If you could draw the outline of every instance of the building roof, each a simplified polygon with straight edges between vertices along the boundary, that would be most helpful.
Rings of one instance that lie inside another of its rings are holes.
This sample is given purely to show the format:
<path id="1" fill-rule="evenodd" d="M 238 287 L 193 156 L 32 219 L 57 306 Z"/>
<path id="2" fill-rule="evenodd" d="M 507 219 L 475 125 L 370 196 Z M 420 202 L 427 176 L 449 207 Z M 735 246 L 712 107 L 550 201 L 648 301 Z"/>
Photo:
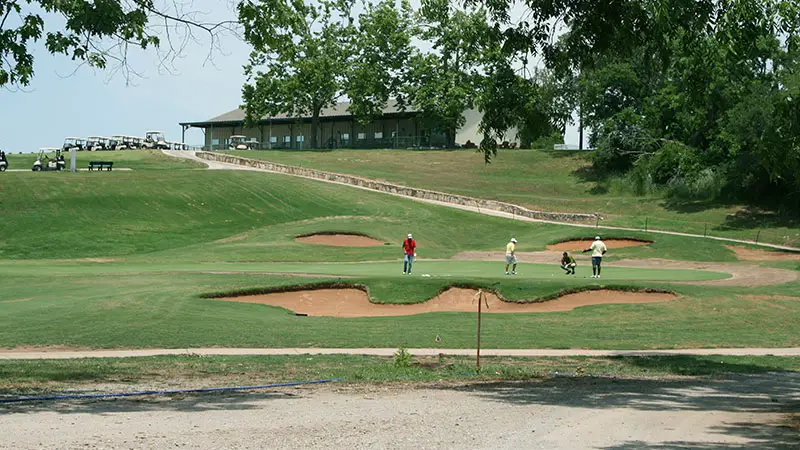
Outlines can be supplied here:
<path id="1" fill-rule="evenodd" d="M 180 123 L 180 125 L 193 127 L 228 126 L 238 126 L 244 124 L 245 112 L 240 108 L 225 113 L 207 120 L 199 122 L 186 122 Z M 320 119 L 341 118 L 348 118 L 353 116 L 349 111 L 350 102 L 341 102 L 333 106 L 323 108 L 320 112 Z M 259 121 L 263 123 L 272 122 L 286 122 L 299 119 L 304 120 L 310 120 L 312 116 L 308 115 L 301 117 L 291 117 L 286 114 L 280 114 L 273 116 L 266 115 Z M 396 102 L 392 102 L 383 108 L 383 115 L 390 115 L 411 113 L 416 112 L 411 108 L 406 108 L 404 112 L 397 106 Z"/>

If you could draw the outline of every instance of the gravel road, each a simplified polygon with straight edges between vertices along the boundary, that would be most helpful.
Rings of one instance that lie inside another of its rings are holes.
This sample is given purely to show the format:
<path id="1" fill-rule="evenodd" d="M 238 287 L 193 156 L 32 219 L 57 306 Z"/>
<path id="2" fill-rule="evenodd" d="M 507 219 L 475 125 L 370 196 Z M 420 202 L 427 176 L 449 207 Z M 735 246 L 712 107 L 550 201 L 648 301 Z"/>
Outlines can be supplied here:
<path id="1" fill-rule="evenodd" d="M 281 389 L 265 393 L 196 396 L 171 398 L 151 397 L 137 401 L 125 400 L 28 404 L 0 407 L 0 448 L 97 448 L 120 449 L 228 448 L 239 449 L 284 448 L 413 449 L 430 448 L 555 449 L 768 449 L 800 449 L 796 415 L 800 408 L 800 373 L 776 373 L 751 376 L 734 376 L 718 379 L 627 380 L 600 378 L 556 378 L 537 382 L 412 386 L 370 386 L 334 385 Z"/>

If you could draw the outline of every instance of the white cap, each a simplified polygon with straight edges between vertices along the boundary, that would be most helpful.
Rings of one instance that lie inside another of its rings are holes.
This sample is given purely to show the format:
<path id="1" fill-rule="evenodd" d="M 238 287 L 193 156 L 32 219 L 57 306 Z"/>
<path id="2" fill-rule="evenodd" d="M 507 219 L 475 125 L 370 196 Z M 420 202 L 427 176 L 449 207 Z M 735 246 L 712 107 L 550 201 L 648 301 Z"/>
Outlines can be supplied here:
<path id="1" fill-rule="evenodd" d="M 412 238 L 412 234 L 408 234 L 408 238 L 411 239 Z"/>
<path id="2" fill-rule="evenodd" d="M 595 240 L 600 240 L 601 239 L 599 235 L 597 236 L 595 236 Z"/>
<path id="3" fill-rule="evenodd" d="M 511 242 L 516 243 L 517 241 L 514 237 L 513 239 L 512 237 Z"/>

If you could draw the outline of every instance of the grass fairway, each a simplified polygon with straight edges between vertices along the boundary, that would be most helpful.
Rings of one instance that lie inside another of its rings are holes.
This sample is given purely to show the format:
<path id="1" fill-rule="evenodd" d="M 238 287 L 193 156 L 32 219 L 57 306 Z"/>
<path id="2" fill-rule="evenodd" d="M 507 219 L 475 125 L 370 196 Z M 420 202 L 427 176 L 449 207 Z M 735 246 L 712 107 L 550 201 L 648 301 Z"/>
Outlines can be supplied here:
<path id="1" fill-rule="evenodd" d="M 469 313 L 432 313 L 413 316 L 342 319 L 326 317 L 300 317 L 278 307 L 224 302 L 203 297 L 209 294 L 338 280 L 367 285 L 375 302 L 412 303 L 426 300 L 452 284 L 492 288 L 511 300 L 535 300 L 582 286 L 672 289 L 681 297 L 668 303 L 589 306 L 566 312 L 534 314 L 492 314 L 484 319 L 483 346 L 497 348 L 573 348 L 631 349 L 758 346 L 779 347 L 800 345 L 795 326 L 800 319 L 799 282 L 760 287 L 721 287 L 676 283 L 721 279 L 728 275 L 707 271 L 614 268 L 616 258 L 655 258 L 734 262 L 733 253 L 716 241 L 665 236 L 649 246 L 610 251 L 602 280 L 585 279 L 589 266 L 582 263 L 575 278 L 565 276 L 555 265 L 521 264 L 519 277 L 503 276 L 503 262 L 448 260 L 460 251 L 502 250 L 510 236 L 519 239 L 519 251 L 543 250 L 548 243 L 587 234 L 578 228 L 522 223 L 460 211 L 340 186 L 263 173 L 196 170 L 196 166 L 164 162 L 160 154 L 124 152 L 124 157 L 139 158 L 140 170 L 98 174 L 6 173 L 0 179 L 0 348 L 59 346 L 83 348 L 117 348 L 221 346 L 244 347 L 430 347 L 438 334 L 443 347 L 473 347 L 475 316 Z M 357 249 L 296 243 L 296 235 L 328 231 L 365 233 L 388 244 Z M 418 239 L 420 257 L 413 277 L 401 276 L 399 243 L 409 231 Z"/>
<path id="2" fill-rule="evenodd" d="M 471 150 L 446 151 L 380 150 L 338 150 L 334 151 L 232 151 L 235 155 L 367 177 L 404 185 L 509 202 L 539 210 L 588 213 L 598 212 L 605 218 L 603 225 L 645 228 L 645 220 L 649 228 L 751 240 L 800 247 L 800 221 L 796 218 L 781 218 L 768 215 L 743 217 L 731 216 L 742 209 L 742 205 L 670 200 L 661 195 L 636 196 L 631 193 L 622 180 L 599 180 L 587 174 L 587 154 L 535 150 L 502 150 L 490 165 L 484 164 L 483 155 Z"/>

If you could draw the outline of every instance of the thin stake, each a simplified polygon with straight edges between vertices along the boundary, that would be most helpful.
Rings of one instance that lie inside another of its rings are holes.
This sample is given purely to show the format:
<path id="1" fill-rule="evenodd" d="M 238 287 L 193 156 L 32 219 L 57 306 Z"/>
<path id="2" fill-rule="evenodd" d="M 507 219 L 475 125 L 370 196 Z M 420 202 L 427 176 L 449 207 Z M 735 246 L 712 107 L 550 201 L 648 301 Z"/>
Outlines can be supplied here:
<path id="1" fill-rule="evenodd" d="M 760 228 L 757 233 L 756 240 L 755 238 L 755 243 L 758 243 L 760 235 Z"/>
<path id="2" fill-rule="evenodd" d="M 480 373 L 480 350 L 481 346 L 480 342 L 481 338 L 481 306 L 483 294 L 483 290 L 478 290 L 478 311 L 477 334 L 477 345 L 476 366 L 476 370 Z"/>

